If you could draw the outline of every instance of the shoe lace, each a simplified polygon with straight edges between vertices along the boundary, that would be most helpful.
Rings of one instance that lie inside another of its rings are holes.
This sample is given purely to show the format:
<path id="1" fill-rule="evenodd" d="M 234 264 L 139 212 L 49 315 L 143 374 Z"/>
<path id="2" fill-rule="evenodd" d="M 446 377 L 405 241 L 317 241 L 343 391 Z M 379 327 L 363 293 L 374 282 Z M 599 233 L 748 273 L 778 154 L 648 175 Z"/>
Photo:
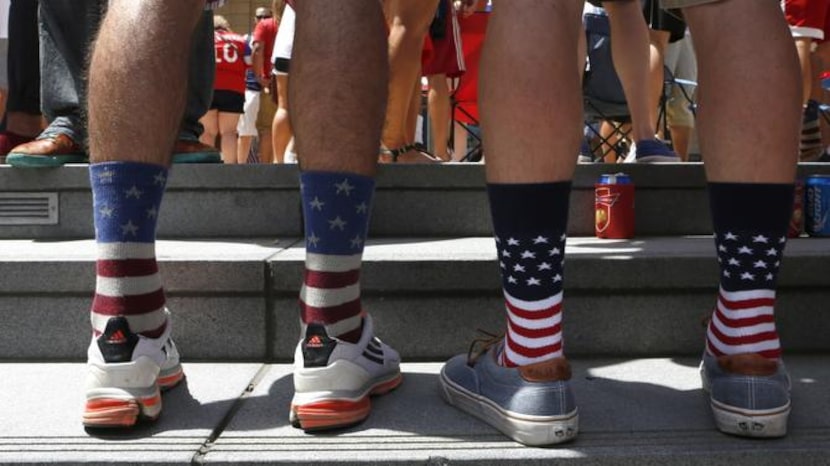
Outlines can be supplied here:
<path id="1" fill-rule="evenodd" d="M 473 366 L 480 357 L 482 355 L 488 351 L 491 347 L 503 341 L 504 334 L 495 334 L 482 329 L 477 329 L 477 332 L 482 335 L 472 341 L 468 350 L 467 361 L 468 365 Z"/>

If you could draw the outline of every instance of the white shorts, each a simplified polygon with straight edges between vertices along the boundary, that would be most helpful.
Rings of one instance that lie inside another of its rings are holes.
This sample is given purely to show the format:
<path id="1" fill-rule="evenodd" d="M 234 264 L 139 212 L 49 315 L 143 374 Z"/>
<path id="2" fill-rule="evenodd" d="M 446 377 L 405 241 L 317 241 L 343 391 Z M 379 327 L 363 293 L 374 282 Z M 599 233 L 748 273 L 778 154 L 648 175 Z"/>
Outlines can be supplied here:
<path id="1" fill-rule="evenodd" d="M 245 93 L 245 101 L 243 109 L 243 113 L 240 117 L 237 130 L 239 137 L 250 136 L 254 137 L 258 135 L 257 126 L 257 117 L 259 112 L 261 93 L 260 91 L 246 90 Z"/>
<path id="2" fill-rule="evenodd" d="M 292 57 L 295 29 L 295 11 L 287 4 L 280 22 L 271 59 L 272 66 L 278 59 L 283 63 L 287 63 Z M 276 74 L 287 74 L 287 70 L 277 70 Z"/>

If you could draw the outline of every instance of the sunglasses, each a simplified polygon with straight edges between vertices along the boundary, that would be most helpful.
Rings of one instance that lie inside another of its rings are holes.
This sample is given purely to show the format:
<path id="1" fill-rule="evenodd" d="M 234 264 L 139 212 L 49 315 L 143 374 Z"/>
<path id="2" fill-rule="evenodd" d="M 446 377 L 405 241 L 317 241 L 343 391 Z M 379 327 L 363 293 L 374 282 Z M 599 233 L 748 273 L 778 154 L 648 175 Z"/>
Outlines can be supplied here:
<path id="1" fill-rule="evenodd" d="M 273 16 L 269 15 L 258 15 L 254 17 L 257 19 L 265 19 L 270 18 Z"/>

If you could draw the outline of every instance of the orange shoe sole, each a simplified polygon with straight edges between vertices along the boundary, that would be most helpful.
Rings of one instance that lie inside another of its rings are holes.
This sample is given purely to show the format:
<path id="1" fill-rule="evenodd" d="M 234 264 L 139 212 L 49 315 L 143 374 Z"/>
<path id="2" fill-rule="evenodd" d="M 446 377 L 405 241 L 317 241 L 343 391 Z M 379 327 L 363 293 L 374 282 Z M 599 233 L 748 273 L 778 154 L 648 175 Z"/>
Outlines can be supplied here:
<path id="1" fill-rule="evenodd" d="M 291 405 L 293 425 L 307 431 L 314 431 L 343 428 L 360 423 L 369 416 L 371 408 L 370 397 L 385 394 L 397 388 L 403 382 L 400 373 L 396 378 L 373 387 L 366 396 L 356 401 L 346 400 L 323 400 L 301 405 Z"/>
<path id="2" fill-rule="evenodd" d="M 83 417 L 83 426 L 96 428 L 103 427 L 130 427 L 135 425 L 140 419 L 155 420 L 160 413 L 160 405 L 157 409 L 156 406 L 161 404 L 161 396 L 158 392 L 154 395 L 146 398 L 132 399 L 122 399 L 102 398 L 87 401 Z M 155 410 L 156 415 L 147 415 L 151 410 Z"/>

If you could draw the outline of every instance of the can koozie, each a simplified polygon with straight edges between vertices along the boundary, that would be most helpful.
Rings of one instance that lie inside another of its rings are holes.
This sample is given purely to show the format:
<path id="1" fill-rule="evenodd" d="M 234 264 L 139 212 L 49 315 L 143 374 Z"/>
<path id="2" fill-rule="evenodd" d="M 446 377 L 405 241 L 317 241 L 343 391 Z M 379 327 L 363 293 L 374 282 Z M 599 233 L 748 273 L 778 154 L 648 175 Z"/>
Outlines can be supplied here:
<path id="1" fill-rule="evenodd" d="M 634 203 L 635 195 L 634 186 L 629 176 L 624 174 L 614 174 L 612 175 L 602 175 L 595 185 L 595 231 L 597 237 L 611 239 L 625 239 L 634 237 L 635 229 L 635 222 Z"/>

